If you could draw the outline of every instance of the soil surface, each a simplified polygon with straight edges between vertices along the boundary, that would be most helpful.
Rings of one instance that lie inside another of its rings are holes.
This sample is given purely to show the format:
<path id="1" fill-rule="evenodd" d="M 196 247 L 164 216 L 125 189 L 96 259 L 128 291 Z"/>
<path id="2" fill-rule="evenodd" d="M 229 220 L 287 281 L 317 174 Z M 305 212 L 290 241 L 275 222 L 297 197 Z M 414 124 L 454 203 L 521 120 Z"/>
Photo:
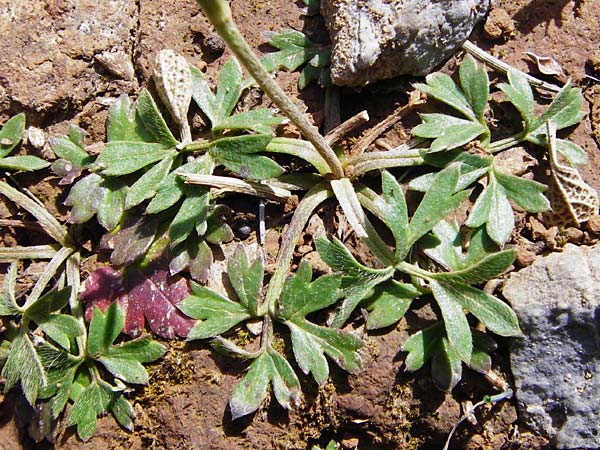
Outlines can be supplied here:
<path id="1" fill-rule="evenodd" d="M 84 443 L 61 423 L 56 442 L 35 443 L 27 429 L 32 427 L 26 404 L 15 391 L 0 397 L 0 450 L 56 449 L 306 449 L 335 439 L 348 449 L 441 449 L 450 431 L 463 413 L 465 402 L 476 402 L 497 390 L 481 375 L 467 371 L 451 394 L 436 390 L 426 368 L 414 374 L 404 371 L 401 345 L 415 328 L 433 318 L 428 306 L 416 307 L 394 328 L 366 336 L 362 372 L 350 376 L 333 365 L 330 381 L 320 390 L 309 377 L 302 378 L 304 397 L 301 407 L 288 413 L 273 400 L 252 416 L 232 422 L 227 402 L 246 365 L 214 353 L 207 345 L 171 341 L 166 357 L 151 368 L 150 386 L 138 389 L 132 399 L 137 415 L 134 432 L 123 431 L 110 416 L 101 418 L 96 436 Z M 134 96 L 149 83 L 154 57 L 160 49 L 173 48 L 213 78 L 229 55 L 193 1 L 153 0 L 74 1 L 0 0 L 0 47 L 4 57 L 0 69 L 0 124 L 15 113 L 26 112 L 27 124 L 42 129 L 47 136 L 66 133 L 71 122 L 87 130 L 86 144 L 103 141 L 107 108 L 123 92 Z M 600 0 L 498 0 L 486 24 L 479 25 L 470 39 L 487 51 L 526 72 L 540 75 L 525 51 L 556 59 L 565 74 L 546 80 L 563 83 L 569 78 L 584 90 L 590 114 L 570 134 L 570 138 L 587 150 L 591 165 L 580 170 L 585 180 L 600 192 L 600 28 Z M 302 3 L 285 0 L 231 0 L 232 9 L 243 34 L 258 52 L 273 51 L 265 43 L 264 32 L 291 28 L 305 32 L 315 42 L 326 43 L 328 39 L 321 16 L 307 15 Z M 519 422 L 514 403 L 510 400 L 478 409 L 476 425 L 465 421 L 459 428 L 450 448 L 460 449 L 550 449 L 545 439 L 532 434 Z M 381 121 L 407 100 L 404 93 L 416 79 L 402 78 L 361 91 L 342 90 L 342 120 L 365 108 L 372 120 L 354 136 Z M 522 218 L 513 244 L 520 245 L 518 266 L 528 265 L 540 254 L 558 249 L 568 241 L 592 243 L 595 235 L 589 230 L 573 231 L 561 240 L 537 220 Z M 66 219 L 65 192 L 57 186 L 57 179 L 47 172 L 35 175 L 17 174 L 11 178 L 19 185 L 30 189 L 59 219 Z M 324 123 L 324 91 L 314 84 L 299 93 L 297 87 L 298 73 L 279 73 L 275 78 L 310 114 L 317 125 Z M 278 246 L 277 225 L 285 225 L 290 216 L 281 207 L 268 208 L 268 223 L 275 227 L 267 236 L 267 252 L 274 257 Z M 391 146 L 406 140 L 416 117 L 408 117 L 382 136 Z M 510 382 L 507 341 L 493 356 L 495 374 Z M 2 246 L 38 239 L 35 233 L 10 229 L 2 233 Z M 308 232 L 297 256 L 306 256 L 317 269 L 321 267 Z M 245 205 L 232 223 L 256 225 L 254 207 Z M 21 147 L 30 154 L 52 156 L 50 146 L 30 143 Z M 339 215 L 329 203 L 318 212 L 326 225 Z M 245 98 L 246 105 L 269 103 L 254 89 Z M 0 219 L 9 218 L 15 209 L 0 199 Z M 253 231 L 242 240 L 249 243 L 257 241 Z M 445 69 L 452 70 L 457 61 L 451 60 Z M 518 239 L 527 235 L 527 245 Z M 360 258 L 361 246 L 354 248 Z"/>

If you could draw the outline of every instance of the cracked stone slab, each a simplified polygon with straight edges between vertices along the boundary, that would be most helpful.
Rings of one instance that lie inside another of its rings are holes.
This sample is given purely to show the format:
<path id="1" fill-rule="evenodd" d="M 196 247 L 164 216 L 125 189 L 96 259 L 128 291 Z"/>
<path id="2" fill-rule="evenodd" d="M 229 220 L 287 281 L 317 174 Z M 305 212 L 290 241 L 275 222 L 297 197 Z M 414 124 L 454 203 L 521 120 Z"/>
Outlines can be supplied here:
<path id="1" fill-rule="evenodd" d="M 525 338 L 516 341 L 511 354 L 511 364 L 515 382 L 519 410 L 528 427 L 550 439 L 557 449 L 600 448 L 600 246 L 590 247 L 578 247 L 568 244 L 562 253 L 556 253 L 537 260 L 533 265 L 511 275 L 502 292 L 518 315 Z"/>
<path id="2" fill-rule="evenodd" d="M 335 85 L 360 86 L 380 80 L 402 75 L 426 75 L 452 55 L 469 36 L 474 26 L 485 16 L 490 4 L 488 0 L 322 0 L 321 8 L 333 45 L 331 65 L 331 77 Z"/>

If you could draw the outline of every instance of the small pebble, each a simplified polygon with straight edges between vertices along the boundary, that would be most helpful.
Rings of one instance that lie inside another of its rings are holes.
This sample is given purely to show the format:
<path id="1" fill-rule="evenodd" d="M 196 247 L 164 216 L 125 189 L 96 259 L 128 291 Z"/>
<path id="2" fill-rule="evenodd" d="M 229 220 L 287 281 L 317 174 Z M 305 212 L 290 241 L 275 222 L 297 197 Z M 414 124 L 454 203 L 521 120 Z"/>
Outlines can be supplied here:
<path id="1" fill-rule="evenodd" d="M 242 225 L 244 226 L 240 226 L 237 230 L 237 234 L 242 238 L 247 238 L 251 233 L 251 227 L 247 225 Z"/>

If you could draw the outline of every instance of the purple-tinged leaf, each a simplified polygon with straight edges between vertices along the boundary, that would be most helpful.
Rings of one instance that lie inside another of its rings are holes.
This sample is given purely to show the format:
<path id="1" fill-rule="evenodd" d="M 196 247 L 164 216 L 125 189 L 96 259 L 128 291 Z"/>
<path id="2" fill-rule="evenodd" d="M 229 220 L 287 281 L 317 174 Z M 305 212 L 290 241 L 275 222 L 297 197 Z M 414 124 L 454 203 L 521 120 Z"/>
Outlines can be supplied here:
<path id="1" fill-rule="evenodd" d="M 132 216 L 128 216 L 125 220 L 122 228 L 117 232 L 113 234 L 106 234 L 102 239 L 102 246 L 112 251 L 110 259 L 111 264 L 118 266 L 127 266 L 141 259 L 147 251 L 156 237 L 158 226 L 158 220 L 145 217 L 136 218 Z"/>
<path id="2" fill-rule="evenodd" d="M 177 309 L 176 305 L 190 294 L 188 282 L 180 276 L 169 276 L 168 269 L 159 266 L 155 266 L 144 271 L 137 268 L 133 268 L 127 271 L 125 276 L 119 271 L 111 267 L 101 267 L 89 276 L 85 284 L 85 289 L 81 297 L 86 303 L 86 319 L 90 320 L 93 308 L 98 307 L 103 311 L 116 300 L 125 313 L 125 324 L 122 332 L 132 336 L 140 335 L 146 322 L 154 333 L 164 338 L 185 337 L 194 324 L 194 320 L 187 318 Z"/>

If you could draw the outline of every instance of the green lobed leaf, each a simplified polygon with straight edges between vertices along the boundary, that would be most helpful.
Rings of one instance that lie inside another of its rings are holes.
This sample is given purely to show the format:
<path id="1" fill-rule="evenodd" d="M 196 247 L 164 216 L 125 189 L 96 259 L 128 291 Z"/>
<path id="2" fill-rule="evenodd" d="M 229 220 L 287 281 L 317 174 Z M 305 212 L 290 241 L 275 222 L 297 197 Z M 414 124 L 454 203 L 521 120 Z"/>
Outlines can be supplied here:
<path id="1" fill-rule="evenodd" d="M 218 294 L 210 289 L 202 287 L 196 285 L 192 285 L 193 294 L 176 305 L 186 315 L 198 321 L 190 331 L 187 336 L 187 340 L 203 339 L 214 337 L 225 332 L 239 323 L 251 317 L 249 311 L 242 305 Z"/>
<path id="2" fill-rule="evenodd" d="M 299 402 L 301 393 L 299 381 L 291 366 L 283 356 L 272 348 L 268 349 L 255 359 L 250 366 L 246 374 L 235 387 L 229 403 L 233 420 L 252 413 L 256 411 L 266 398 L 270 383 L 278 403 L 286 409 L 291 409 L 293 404 Z"/>
<path id="3" fill-rule="evenodd" d="M 156 194 L 158 187 L 167 176 L 172 166 L 177 153 L 176 151 L 172 151 L 140 177 L 130 186 L 125 199 L 125 208 L 126 210 L 138 205 L 145 200 L 151 198 Z"/>
<path id="4" fill-rule="evenodd" d="M 92 163 L 95 159 L 90 155 L 89 155 L 85 149 L 66 136 L 51 137 L 49 141 L 56 156 L 67 161 L 68 161 L 76 167 L 85 167 Z"/>
<path id="5" fill-rule="evenodd" d="M 0 130 L 0 158 L 3 158 L 7 155 L 21 142 L 25 128 L 26 117 L 24 113 L 21 113 L 12 117 L 6 121 Z"/>
<path id="6" fill-rule="evenodd" d="M 240 175 L 245 178 L 260 180 L 274 178 L 282 174 L 283 170 L 276 162 L 267 157 L 256 155 L 256 153 L 267 150 L 265 149 L 271 139 L 270 135 L 246 135 L 220 139 L 214 142 L 209 149 L 209 154 L 214 160 L 223 165 L 228 169 Z"/>
<path id="7" fill-rule="evenodd" d="M 428 360 L 432 358 L 439 342 L 444 334 L 443 322 L 439 322 L 431 326 L 425 328 L 410 336 L 406 341 L 402 347 L 403 351 L 407 352 L 405 363 L 406 369 L 410 371 L 415 371 L 420 369 Z"/>
<path id="8" fill-rule="evenodd" d="M 192 76 L 192 85 L 193 83 L 192 97 L 198 106 L 211 122 L 214 126 L 218 121 L 218 109 L 215 97 L 206 80 L 203 73 L 194 66 L 190 65 L 190 68 Z"/>
<path id="9" fill-rule="evenodd" d="M 547 211 L 550 209 L 550 202 L 543 194 L 548 187 L 535 181 L 506 174 L 498 171 L 494 171 L 494 175 L 499 184 L 502 186 L 507 196 L 513 200 L 521 207 L 525 210 L 532 213 Z"/>
<path id="10" fill-rule="evenodd" d="M 439 389 L 450 392 L 458 383 L 462 376 L 462 363 L 461 358 L 455 349 L 446 337 L 442 337 L 438 343 L 436 351 L 432 359 L 432 366 L 431 368 L 433 381 Z"/>
<path id="11" fill-rule="evenodd" d="M 229 259 L 227 267 L 228 278 L 236 293 L 242 305 L 249 311 L 252 316 L 257 316 L 258 304 L 263 283 L 264 268 L 263 263 L 262 253 L 259 253 L 255 261 L 251 265 L 242 245 L 238 245 L 232 258 Z"/>
<path id="12" fill-rule="evenodd" d="M 97 418 L 106 413 L 112 398 L 109 392 L 101 388 L 95 381 L 86 386 L 74 402 L 68 417 L 67 426 L 77 425 L 77 434 L 83 441 L 87 441 L 95 434 L 97 426 Z"/>
<path id="13" fill-rule="evenodd" d="M 154 142 L 158 143 L 165 147 L 172 147 L 177 146 L 178 142 L 173 135 L 167 125 L 154 100 L 147 89 L 143 89 L 138 98 L 136 105 L 136 112 L 144 126 L 154 138 Z"/>
<path id="14" fill-rule="evenodd" d="M 136 108 L 132 103 L 128 95 L 122 94 L 111 106 L 108 111 L 107 128 L 107 141 L 153 142 L 154 138 L 142 121 L 140 115 L 136 114 Z"/>
<path id="15" fill-rule="evenodd" d="M 473 111 L 481 123 L 484 123 L 484 115 L 487 104 L 489 93 L 489 79 L 484 65 L 478 67 L 473 57 L 468 53 L 463 59 L 459 67 L 459 75 L 461 88 Z"/>
<path id="16" fill-rule="evenodd" d="M 468 196 L 468 191 L 456 191 L 459 174 L 459 164 L 451 164 L 437 174 L 431 187 L 429 188 L 411 219 L 408 230 L 408 235 L 407 244 L 405 252 L 419 239 L 428 232 L 440 221 L 457 208 Z"/>
<path id="17" fill-rule="evenodd" d="M 465 224 L 471 228 L 479 227 L 485 224 L 486 230 L 491 239 L 500 246 L 504 245 L 508 239 L 514 227 L 514 214 L 505 190 L 501 184 L 497 182 L 494 173 L 490 173 L 488 185 L 476 200 Z"/>
<path id="18" fill-rule="evenodd" d="M 261 58 L 261 62 L 268 72 L 272 72 L 282 67 L 291 72 L 310 60 L 321 50 L 312 43 L 303 33 L 293 30 L 287 30 L 277 33 L 267 33 L 267 42 L 280 50 L 279 51 L 268 54 Z"/>
<path id="19" fill-rule="evenodd" d="M 272 127 L 282 124 L 285 120 L 283 117 L 275 117 L 269 109 L 257 109 L 240 113 L 226 118 L 218 122 L 212 129 L 213 131 L 232 130 L 252 130 L 262 134 L 272 134 Z"/>
<path id="20" fill-rule="evenodd" d="M 470 361 L 473 346 L 472 341 L 471 331 L 462 305 L 447 287 L 449 283 L 445 283 L 432 280 L 430 283 L 430 287 L 442 314 L 447 337 L 452 346 L 460 358 L 466 361 Z"/>
<path id="21" fill-rule="evenodd" d="M 417 297 L 420 293 L 412 284 L 402 283 L 393 280 L 389 280 L 378 285 L 374 289 L 374 293 L 363 301 L 366 308 L 369 312 L 366 323 L 366 328 L 370 330 L 384 328 L 394 324 L 402 318 L 409 308 L 413 299 Z"/>
<path id="22" fill-rule="evenodd" d="M 149 337 L 142 337 L 137 339 L 116 345 L 112 345 L 107 348 L 105 356 L 97 358 L 105 367 L 110 372 L 117 378 L 129 383 L 136 384 L 148 384 L 148 374 L 142 363 L 152 362 L 162 357 L 166 351 L 165 347 L 159 343 L 154 341 Z"/>
<path id="23" fill-rule="evenodd" d="M 460 305 L 475 316 L 479 320 L 491 331 L 502 336 L 521 336 L 521 331 L 518 324 L 517 317 L 513 310 L 505 303 L 493 296 L 473 287 L 461 283 L 440 281 L 436 281 L 435 284 L 437 292 L 436 299 L 440 296 L 450 300 Z M 462 358 L 466 361 L 469 359 Z"/>
<path id="24" fill-rule="evenodd" d="M 208 188 L 196 186 L 185 186 L 185 193 L 186 195 L 176 215 L 173 219 L 169 227 L 169 236 L 171 249 L 185 240 L 200 222 L 206 222 L 210 197 Z"/>
<path id="25" fill-rule="evenodd" d="M 194 160 L 183 165 L 168 174 L 157 187 L 157 192 L 148 205 L 146 209 L 146 214 L 156 214 L 169 208 L 179 201 L 184 194 L 186 185 L 179 176 L 179 173 L 206 174 L 211 174 L 214 169 L 215 165 L 212 159 L 208 155 L 204 155 Z"/>
<path id="26" fill-rule="evenodd" d="M 325 355 L 329 356 L 343 369 L 351 373 L 357 372 L 360 368 L 361 361 L 357 350 L 363 346 L 362 341 L 352 333 L 317 325 L 302 319 L 296 318 L 285 323 L 290 330 L 294 354 L 299 367 L 306 374 L 311 373 L 318 384 L 323 385 L 329 376 L 329 367 Z"/>
<path id="27" fill-rule="evenodd" d="M 98 307 L 94 307 L 89 327 L 87 346 L 87 354 L 94 358 L 107 354 L 108 349 L 119 335 L 124 325 L 124 314 L 117 302 L 113 302 L 103 313 Z"/>
<path id="28" fill-rule="evenodd" d="M 341 277 L 337 275 L 328 275 L 322 276 L 311 282 L 312 278 L 312 270 L 310 266 L 306 261 L 302 261 L 295 275 L 286 280 L 281 296 L 280 307 L 277 316 L 284 320 L 302 319 L 308 314 L 325 308 L 333 304 L 340 298 L 341 292 L 339 289 Z"/>
<path id="29" fill-rule="evenodd" d="M 506 95 L 508 99 L 515 107 L 519 112 L 525 124 L 525 131 L 529 130 L 534 118 L 534 112 L 535 104 L 532 89 L 527 79 L 521 71 L 511 68 L 507 72 L 509 83 L 499 83 L 498 88 Z"/>
<path id="30" fill-rule="evenodd" d="M 47 385 L 47 376 L 40 358 L 32 342 L 29 337 L 26 329 L 21 329 L 11 343 L 10 349 L 1 374 L 4 379 L 4 392 L 7 392 L 18 383 L 20 383 L 22 391 L 30 405 L 34 406 L 38 396 L 38 392 Z"/>
<path id="31" fill-rule="evenodd" d="M 242 84 L 243 76 L 241 66 L 236 58 L 231 58 L 222 67 L 218 77 L 218 83 L 215 96 L 216 118 L 216 123 L 213 121 L 213 126 L 217 125 L 220 121 L 229 117 L 240 97 L 242 92 Z"/>
<path id="32" fill-rule="evenodd" d="M 316 247 L 321 257 L 333 270 L 338 272 L 342 275 L 341 282 L 341 286 L 343 301 L 341 305 L 337 310 L 331 323 L 332 327 L 341 327 L 346 321 L 357 306 L 366 296 L 371 294 L 372 289 L 378 284 L 388 279 L 393 275 L 394 271 L 393 267 L 389 267 L 385 269 L 372 269 L 360 264 L 340 241 L 334 238 L 332 242 L 319 237 L 316 241 Z"/>
<path id="33" fill-rule="evenodd" d="M 324 308 L 334 303 L 340 297 L 340 276 L 322 276 L 311 282 L 312 272 L 308 263 L 302 262 L 295 275 L 286 281 L 281 296 L 281 301 L 278 316 L 290 330 L 295 358 L 304 374 L 312 373 L 316 381 L 321 385 L 327 380 L 329 373 L 329 368 L 325 355 L 327 355 L 345 370 L 352 373 L 358 370 L 360 366 L 360 358 L 357 351 L 362 345 L 362 341 L 353 334 L 339 330 L 313 324 L 305 319 L 306 315 Z"/>
<path id="34" fill-rule="evenodd" d="M 467 119 L 476 120 L 476 117 L 467 99 L 463 93 L 454 82 L 450 76 L 440 72 L 436 72 L 426 76 L 426 84 L 419 83 L 415 84 L 415 88 L 435 99 L 442 102 L 463 114 Z"/>
<path id="35" fill-rule="evenodd" d="M 582 110 L 583 98 L 580 88 L 573 88 L 569 80 L 563 87 L 549 106 L 544 112 L 533 121 L 529 132 L 525 139 L 529 141 L 536 141 L 536 136 L 546 134 L 546 122 L 551 121 L 556 125 L 556 129 L 560 130 L 579 123 L 585 114 Z"/>
<path id="36" fill-rule="evenodd" d="M 103 169 L 102 174 L 108 176 L 120 176 L 133 173 L 153 163 L 172 157 L 173 153 L 172 149 L 160 143 L 134 142 L 119 141 L 113 141 L 107 143 L 106 147 L 100 154 L 96 161 Z"/>

